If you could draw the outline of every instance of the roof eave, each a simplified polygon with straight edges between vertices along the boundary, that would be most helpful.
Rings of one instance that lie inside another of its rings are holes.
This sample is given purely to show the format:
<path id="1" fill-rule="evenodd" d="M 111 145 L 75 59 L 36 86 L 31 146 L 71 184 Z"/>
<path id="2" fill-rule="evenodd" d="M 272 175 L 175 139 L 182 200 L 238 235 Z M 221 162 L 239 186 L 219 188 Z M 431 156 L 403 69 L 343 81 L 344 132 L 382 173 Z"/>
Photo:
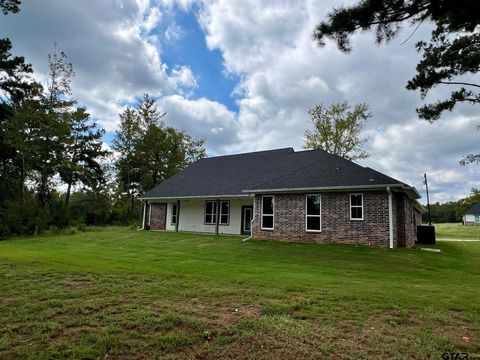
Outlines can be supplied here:
<path id="1" fill-rule="evenodd" d="M 413 187 L 410 187 L 400 183 L 398 184 L 386 184 L 364 185 L 340 186 L 312 187 L 290 188 L 281 188 L 273 189 L 275 188 L 257 189 L 243 190 L 244 193 L 252 194 L 265 193 L 307 192 L 312 191 L 317 191 L 321 192 L 330 191 L 340 191 L 363 190 L 382 190 L 388 187 L 393 188 L 399 188 L 404 190 L 412 196 L 412 198 L 417 199 L 421 197 L 417 190 Z"/>
<path id="2" fill-rule="evenodd" d="M 252 194 L 270 192 L 270 193 L 275 192 L 279 193 L 282 192 L 294 192 L 317 191 L 322 191 L 343 190 L 347 191 L 352 190 L 366 190 L 385 189 L 388 187 L 397 187 L 402 188 L 405 186 L 402 184 L 377 184 L 373 185 L 363 185 L 341 186 L 336 186 L 314 187 L 310 187 L 288 188 L 273 188 L 257 189 L 243 190 L 244 193 Z"/>
<path id="3" fill-rule="evenodd" d="M 141 199 L 144 200 L 174 200 L 195 199 L 228 199 L 243 198 L 247 198 L 250 196 L 247 194 L 238 194 L 234 195 L 206 195 L 184 196 L 146 196 L 142 196 Z"/>

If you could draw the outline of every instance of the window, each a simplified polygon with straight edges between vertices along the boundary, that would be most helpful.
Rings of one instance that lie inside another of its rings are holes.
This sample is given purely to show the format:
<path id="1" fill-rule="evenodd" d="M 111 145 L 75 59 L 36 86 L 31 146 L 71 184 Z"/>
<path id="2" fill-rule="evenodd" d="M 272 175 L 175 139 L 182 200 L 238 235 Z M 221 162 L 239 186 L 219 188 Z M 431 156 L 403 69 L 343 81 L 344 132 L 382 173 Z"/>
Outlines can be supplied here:
<path id="1" fill-rule="evenodd" d="M 222 225 L 229 225 L 229 217 L 230 201 L 221 201 L 220 204 L 220 220 L 219 224 Z"/>
<path id="2" fill-rule="evenodd" d="M 308 231 L 321 232 L 321 195 L 306 195 L 306 230 Z"/>
<path id="3" fill-rule="evenodd" d="M 275 229 L 274 228 L 274 196 L 263 196 L 262 199 L 262 206 L 261 227 L 262 229 L 271 230 Z"/>
<path id="4" fill-rule="evenodd" d="M 216 216 L 217 212 L 216 205 L 216 201 L 205 201 L 205 215 L 204 220 L 205 224 L 215 224 L 216 222 Z"/>
<path id="5" fill-rule="evenodd" d="M 175 203 L 173 203 L 171 207 L 172 211 L 171 216 L 171 225 L 176 225 L 177 219 L 177 204 Z"/>
<path id="6" fill-rule="evenodd" d="M 353 220 L 363 220 L 363 194 L 357 194 L 359 193 L 355 194 L 350 194 L 350 219 Z"/>
<path id="7" fill-rule="evenodd" d="M 217 200 L 209 200 L 205 202 L 205 206 L 204 223 L 210 225 L 216 224 L 217 216 Z M 219 217 L 219 225 L 229 225 L 230 201 L 219 201 L 219 208 L 220 212 Z"/>

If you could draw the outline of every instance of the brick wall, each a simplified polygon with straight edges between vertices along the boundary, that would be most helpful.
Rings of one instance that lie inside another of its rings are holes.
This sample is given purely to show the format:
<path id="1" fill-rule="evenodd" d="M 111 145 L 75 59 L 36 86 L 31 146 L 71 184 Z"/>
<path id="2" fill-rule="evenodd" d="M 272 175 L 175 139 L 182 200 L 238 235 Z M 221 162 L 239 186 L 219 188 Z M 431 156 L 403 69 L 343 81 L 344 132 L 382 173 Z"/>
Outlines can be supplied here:
<path id="1" fill-rule="evenodd" d="M 275 211 L 274 230 L 261 230 L 261 195 L 255 196 L 255 221 L 253 225 L 253 237 L 257 239 L 267 239 L 302 242 L 358 244 L 385 247 L 389 247 L 388 210 L 388 196 L 386 191 L 363 191 L 364 220 L 350 220 L 350 193 L 344 192 L 321 193 L 322 221 L 322 232 L 307 232 L 305 225 L 305 194 L 275 194 Z M 412 221 L 412 214 L 408 217 L 408 207 L 412 208 L 411 200 L 403 194 L 394 193 L 393 203 L 394 223 L 394 246 L 412 246 L 414 241 L 414 229 Z"/>
<path id="2" fill-rule="evenodd" d="M 165 230 L 166 228 L 166 222 L 167 204 L 165 203 L 153 203 L 152 202 L 151 207 L 150 230 Z"/>
<path id="3" fill-rule="evenodd" d="M 304 242 L 361 244 L 379 246 L 388 246 L 388 206 L 387 195 L 385 191 L 363 192 L 364 212 L 364 220 L 350 220 L 350 202 L 349 193 L 343 192 L 321 193 L 322 221 L 322 233 L 314 233 L 305 231 L 305 194 L 275 194 L 275 216 L 274 231 L 261 230 L 261 196 L 255 196 L 255 220 L 253 228 L 253 237 L 257 239 L 263 239 L 286 240 Z"/>

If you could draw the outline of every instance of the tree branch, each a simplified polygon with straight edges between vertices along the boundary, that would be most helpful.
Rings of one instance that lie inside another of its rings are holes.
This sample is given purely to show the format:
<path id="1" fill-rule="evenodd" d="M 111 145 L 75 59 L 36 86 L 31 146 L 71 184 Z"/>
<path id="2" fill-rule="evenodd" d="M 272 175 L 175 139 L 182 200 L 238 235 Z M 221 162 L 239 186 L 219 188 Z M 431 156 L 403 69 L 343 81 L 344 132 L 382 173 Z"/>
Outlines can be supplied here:
<path id="1" fill-rule="evenodd" d="M 468 86 L 479 87 L 480 89 L 480 85 L 475 84 L 471 83 L 461 82 L 450 82 L 444 81 L 440 81 L 438 82 L 442 84 L 457 85 L 464 85 Z"/>

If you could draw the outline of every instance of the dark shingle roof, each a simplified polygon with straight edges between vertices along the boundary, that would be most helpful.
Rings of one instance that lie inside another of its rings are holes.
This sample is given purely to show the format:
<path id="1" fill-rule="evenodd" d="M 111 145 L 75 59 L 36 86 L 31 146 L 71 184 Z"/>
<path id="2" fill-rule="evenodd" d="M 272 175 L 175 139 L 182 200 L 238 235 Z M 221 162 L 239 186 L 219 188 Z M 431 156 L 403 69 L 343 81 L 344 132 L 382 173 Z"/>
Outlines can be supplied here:
<path id="1" fill-rule="evenodd" d="M 464 213 L 467 214 L 472 214 L 477 215 L 475 214 L 480 214 L 480 203 L 476 203 L 469 209 Z"/>
<path id="2" fill-rule="evenodd" d="M 355 163 L 321 150 L 300 151 L 296 152 L 291 148 L 281 149 L 207 158 L 197 161 L 179 173 L 147 192 L 144 197 L 148 198 L 202 196 L 245 195 L 245 190 L 282 189 L 334 187 L 388 185 L 409 186 L 401 182 L 367 167 L 363 167 Z"/>

